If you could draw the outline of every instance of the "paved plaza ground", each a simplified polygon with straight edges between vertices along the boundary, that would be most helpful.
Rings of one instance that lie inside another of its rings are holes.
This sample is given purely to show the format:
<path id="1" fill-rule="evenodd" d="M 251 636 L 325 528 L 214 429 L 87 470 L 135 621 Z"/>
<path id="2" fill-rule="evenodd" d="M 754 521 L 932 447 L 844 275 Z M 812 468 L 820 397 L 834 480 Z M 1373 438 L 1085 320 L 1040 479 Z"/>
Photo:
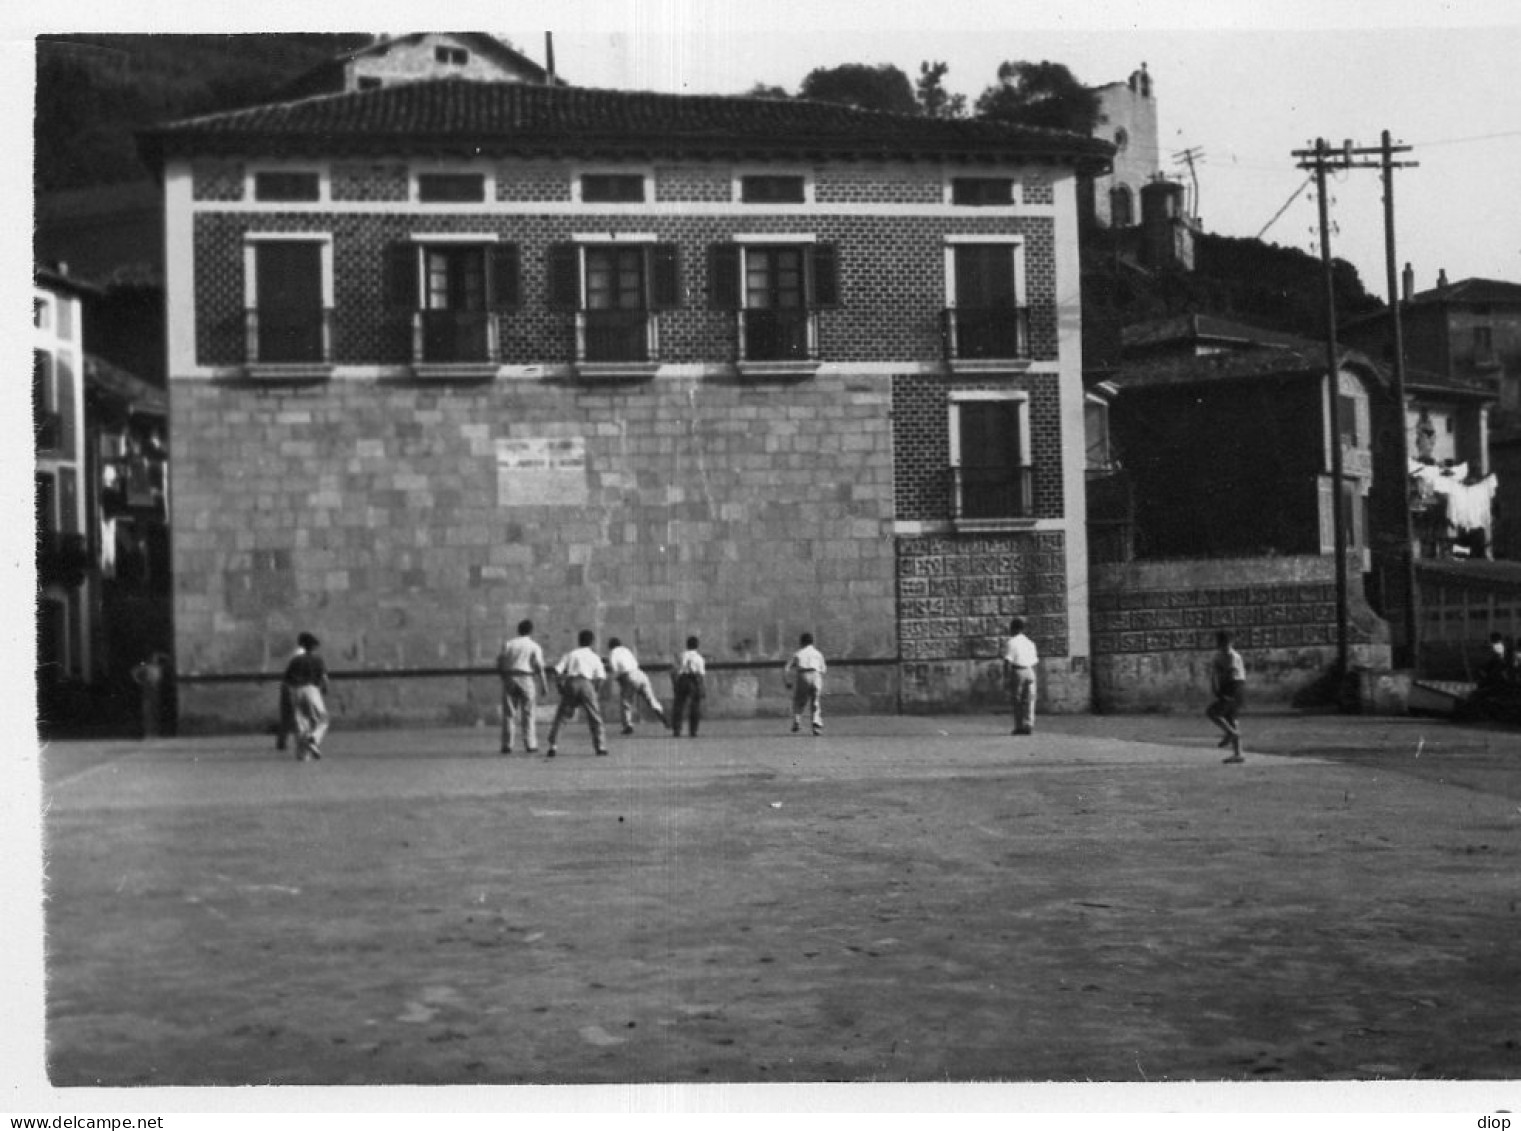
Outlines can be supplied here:
<path id="1" fill-rule="evenodd" d="M 494 730 L 333 731 L 323 761 L 300 765 L 261 736 L 51 744 L 41 757 L 46 853 L 47 1070 L 54 1087 L 282 1084 L 581 1084 L 771 1082 L 1518 1080 L 1521 1069 L 1521 732 L 1430 719 L 1283 715 L 1248 719 L 1247 763 L 1223 766 L 1207 721 L 1181 716 L 1044 718 L 1035 737 L 1014 738 L 1000 716 L 831 718 L 824 738 L 789 736 L 786 720 L 711 720 L 700 739 L 674 739 L 650 725 L 597 759 L 579 721 L 554 758 L 496 755 Z"/>

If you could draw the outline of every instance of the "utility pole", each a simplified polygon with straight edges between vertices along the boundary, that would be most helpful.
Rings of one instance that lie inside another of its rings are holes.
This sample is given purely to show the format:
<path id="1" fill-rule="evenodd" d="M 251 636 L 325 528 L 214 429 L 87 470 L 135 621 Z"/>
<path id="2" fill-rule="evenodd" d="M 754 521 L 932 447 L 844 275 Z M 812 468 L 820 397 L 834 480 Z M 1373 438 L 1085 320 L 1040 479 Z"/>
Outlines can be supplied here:
<path id="1" fill-rule="evenodd" d="M 1336 339 L 1335 304 L 1330 243 L 1330 229 L 1326 182 L 1327 167 L 1351 158 L 1332 153 L 1323 138 L 1316 138 L 1315 149 L 1294 151 L 1293 155 L 1301 158 L 1300 167 L 1313 169 L 1315 175 L 1320 229 L 1320 241 L 1326 308 L 1326 354 L 1332 474 L 1332 518 L 1334 553 L 1337 656 L 1336 672 L 1339 685 L 1349 671 L 1349 643 L 1345 504 L 1343 496 L 1343 462 L 1338 351 Z M 1345 150 L 1350 151 L 1351 143 L 1347 141 Z"/>
<path id="2" fill-rule="evenodd" d="M 1191 147 L 1172 155 L 1174 162 L 1187 164 L 1192 182 L 1192 199 L 1191 218 L 1197 220 L 1200 214 L 1199 203 L 1199 189 L 1195 163 L 1204 159 L 1204 151 L 1198 147 Z"/>
<path id="3" fill-rule="evenodd" d="M 1398 412 L 1398 430 L 1402 471 L 1407 468 L 1409 457 L 1406 420 L 1405 361 L 1402 331 L 1401 296 L 1398 289 L 1396 266 L 1393 171 L 1397 167 L 1416 167 L 1416 162 L 1393 162 L 1393 153 L 1410 151 L 1410 146 L 1392 146 L 1390 131 L 1384 130 L 1381 135 L 1380 158 L 1384 190 L 1386 276 L 1392 331 L 1394 391 Z M 1405 592 L 1404 609 L 1407 662 L 1412 669 L 1419 668 L 1419 636 L 1418 589 L 1412 516 L 1407 493 L 1401 504 L 1402 526 L 1402 560 Z"/>
<path id="4" fill-rule="evenodd" d="M 1340 151 L 1330 150 L 1323 139 L 1317 139 L 1314 150 L 1293 151 L 1302 169 L 1313 169 L 1316 178 L 1321 236 L 1321 250 L 1326 292 L 1328 377 L 1331 385 L 1330 414 L 1332 435 L 1333 521 L 1336 542 L 1338 665 L 1344 676 L 1348 665 L 1345 533 L 1345 518 L 1342 494 L 1342 454 L 1334 295 L 1331 267 L 1328 205 L 1325 190 L 1327 168 L 1380 168 L 1383 176 L 1387 287 L 1393 326 L 1394 395 L 1397 404 L 1400 472 L 1403 476 L 1409 454 L 1406 434 L 1405 369 L 1395 251 L 1392 172 L 1395 168 L 1414 167 L 1417 163 L 1392 161 L 1393 153 L 1409 151 L 1410 146 L 1394 146 L 1386 129 L 1379 147 L 1359 148 L 1348 139 Z M 1408 500 L 1402 497 L 1401 508 L 1403 539 L 1402 559 L 1405 570 L 1404 620 L 1412 667 L 1418 656 L 1418 622 L 1412 522 Z"/>

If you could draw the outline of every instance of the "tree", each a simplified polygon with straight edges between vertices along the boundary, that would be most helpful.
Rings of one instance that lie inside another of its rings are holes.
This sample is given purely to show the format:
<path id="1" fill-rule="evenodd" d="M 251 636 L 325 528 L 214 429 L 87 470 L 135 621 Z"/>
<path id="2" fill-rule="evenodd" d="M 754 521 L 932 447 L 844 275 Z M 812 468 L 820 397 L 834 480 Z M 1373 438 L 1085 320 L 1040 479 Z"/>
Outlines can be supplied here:
<path id="1" fill-rule="evenodd" d="M 944 119 L 965 117 L 966 112 L 966 96 L 961 94 L 952 95 L 944 88 L 943 81 L 948 69 L 947 63 L 938 61 L 933 63 L 921 62 L 919 76 L 915 83 L 915 91 L 920 113 L 926 117 Z"/>
<path id="2" fill-rule="evenodd" d="M 846 64 L 830 68 L 816 68 L 805 77 L 799 88 L 799 98 L 843 104 L 865 109 L 915 115 L 919 109 L 912 86 L 905 72 L 891 64 L 868 65 L 860 64 Z"/>
<path id="3" fill-rule="evenodd" d="M 1098 96 L 1095 92 L 1082 85 L 1065 65 L 1046 61 L 1038 63 L 1006 61 L 999 66 L 996 84 L 985 89 L 975 104 L 975 116 L 1025 125 L 1066 130 L 1090 136 L 1102 118 Z"/>
<path id="4" fill-rule="evenodd" d="M 788 100 L 792 97 L 782 86 L 770 85 L 757 81 L 750 90 L 745 92 L 744 97 L 777 100 Z"/>

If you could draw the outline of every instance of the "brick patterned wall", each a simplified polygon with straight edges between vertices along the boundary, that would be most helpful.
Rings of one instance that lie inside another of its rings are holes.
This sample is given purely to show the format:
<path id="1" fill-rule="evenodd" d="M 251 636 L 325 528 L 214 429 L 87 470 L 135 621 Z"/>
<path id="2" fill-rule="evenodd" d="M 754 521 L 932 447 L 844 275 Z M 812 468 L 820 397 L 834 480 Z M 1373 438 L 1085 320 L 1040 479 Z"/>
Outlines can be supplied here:
<path id="1" fill-rule="evenodd" d="M 243 162 L 208 160 L 194 161 L 192 168 L 192 198 L 198 201 L 237 201 L 243 198 L 245 171 Z"/>
<path id="2" fill-rule="evenodd" d="M 331 172 L 331 198 L 336 201 L 405 201 L 409 199 L 409 170 L 405 163 L 397 161 L 334 163 Z"/>
<path id="3" fill-rule="evenodd" d="M 1054 185 L 1049 178 L 1034 173 L 1025 177 L 1022 182 L 1023 188 L 1023 199 L 1025 203 L 1035 205 L 1054 205 Z"/>
<path id="4" fill-rule="evenodd" d="M 658 202 L 694 202 L 727 203 L 733 199 L 733 174 L 729 168 L 706 165 L 680 165 L 676 166 L 657 166 L 655 173 L 655 197 Z"/>
<path id="5" fill-rule="evenodd" d="M 1029 373 L 999 380 L 900 375 L 893 379 L 893 425 L 895 460 L 895 499 L 899 520 L 944 521 L 951 516 L 950 443 L 950 392 L 987 389 L 1026 390 L 1030 395 L 1029 406 L 1034 513 L 1036 518 L 1060 518 L 1064 515 L 1059 380 L 1055 374 Z"/>
<path id="6" fill-rule="evenodd" d="M 827 376 L 787 389 L 781 405 L 775 388 L 670 379 L 629 387 L 578 388 L 524 381 L 443 387 L 347 380 L 306 387 L 261 387 L 177 378 L 172 399 L 176 656 L 182 672 L 278 671 L 299 629 L 318 632 L 334 669 L 455 668 L 490 663 L 503 634 L 524 614 L 537 620 L 547 651 L 566 648 L 583 625 L 630 641 L 649 663 L 667 661 L 688 632 L 701 635 L 709 659 L 782 662 L 800 630 L 814 630 L 830 658 L 890 658 L 898 654 L 888 395 L 881 378 Z M 574 504 L 501 499 L 496 442 L 527 437 L 584 442 L 585 468 L 564 482 L 580 493 Z M 438 683 L 440 697 L 406 706 L 405 680 L 365 684 L 369 711 L 455 719 L 465 681 Z M 225 724 L 236 703 L 209 685 L 188 684 L 183 699 L 190 727 Z M 831 695 L 867 694 L 855 680 L 883 682 L 882 669 L 844 669 L 832 680 Z M 715 707 L 750 712 L 782 693 L 780 680 L 752 680 L 748 700 Z M 245 695 L 248 720 L 264 721 L 270 703 Z M 883 686 L 874 707 L 890 710 L 893 692 Z"/>
<path id="7" fill-rule="evenodd" d="M 815 182 L 815 200 L 821 204 L 874 204 L 887 203 L 922 205 L 943 203 L 945 179 L 938 170 L 907 176 L 891 176 L 883 170 L 866 167 L 857 170 L 833 169 L 820 173 Z"/>
<path id="8" fill-rule="evenodd" d="M 635 215 L 597 218 L 608 231 L 654 232 L 659 239 L 680 244 L 684 306 L 660 314 L 661 361 L 689 362 L 733 359 L 735 330 L 733 313 L 709 309 L 708 248 L 713 242 L 727 242 L 735 232 L 811 232 L 839 248 L 841 305 L 819 314 L 820 348 L 825 361 L 936 361 L 942 357 L 941 312 L 945 303 L 943 240 L 947 233 L 1022 231 L 1027 238 L 1026 260 L 1033 357 L 1049 361 L 1057 356 L 1056 286 L 1053 224 L 1048 218 L 996 219 L 985 217 L 788 216 L 761 212 L 732 216 Z M 422 210 L 409 214 L 297 213 L 219 214 L 206 211 L 195 216 L 197 355 L 200 365 L 233 365 L 243 362 L 241 240 L 245 231 L 324 231 L 333 235 L 335 263 L 334 355 L 338 364 L 408 361 L 407 323 L 386 308 L 384 286 L 387 247 L 414 232 L 493 232 L 522 249 L 522 307 L 501 322 L 503 362 L 525 364 L 570 361 L 573 349 L 573 317 L 547 306 L 547 247 L 589 227 L 587 217 L 463 215 Z"/>
<path id="9" fill-rule="evenodd" d="M 1248 704 L 1288 703 L 1322 677 L 1337 659 L 1334 558 L 1330 555 L 1131 563 L 1093 567 L 1090 573 L 1094 701 L 1103 710 L 1170 710 L 1193 701 L 1201 711 L 1209 698 L 1209 661 L 1219 629 L 1231 631 L 1248 667 Z M 1390 665 L 1388 626 L 1369 610 L 1356 584 L 1349 586 L 1349 640 L 1354 665 L 1385 671 Z"/>
<path id="10" fill-rule="evenodd" d="M 501 162 L 496 169 L 496 197 L 497 201 L 524 202 L 566 202 L 572 200 L 571 183 L 572 173 L 569 165 L 562 162 L 519 162 Z"/>
<path id="11" fill-rule="evenodd" d="M 1012 615 L 1025 616 L 1029 635 L 1038 642 L 1043 656 L 1067 656 L 1065 537 L 1057 532 L 1021 532 L 1004 535 L 942 536 L 898 539 L 898 590 L 900 649 L 904 661 L 997 658 Z"/>

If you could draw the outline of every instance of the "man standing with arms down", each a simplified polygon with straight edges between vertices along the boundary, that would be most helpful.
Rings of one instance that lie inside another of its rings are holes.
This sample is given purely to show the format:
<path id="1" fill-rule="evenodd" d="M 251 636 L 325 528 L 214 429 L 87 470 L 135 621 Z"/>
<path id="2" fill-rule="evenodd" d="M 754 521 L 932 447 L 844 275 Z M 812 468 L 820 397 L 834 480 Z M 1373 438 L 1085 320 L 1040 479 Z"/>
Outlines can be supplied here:
<path id="1" fill-rule="evenodd" d="M 536 693 L 547 698 L 548 692 L 542 648 L 532 639 L 533 621 L 525 619 L 518 624 L 516 637 L 504 642 L 497 659 L 497 666 L 502 682 L 500 753 L 507 755 L 512 753 L 512 737 L 514 729 L 521 729 L 526 752 L 532 754 L 537 752 L 535 709 Z"/>
<path id="2" fill-rule="evenodd" d="M 812 732 L 816 736 L 823 733 L 821 702 L 824 675 L 827 669 L 826 661 L 814 644 L 813 634 L 805 632 L 801 634 L 798 649 L 788 661 L 784 669 L 784 683 L 792 692 L 792 733 L 798 733 L 801 728 L 801 720 L 804 713 L 809 714 Z"/>
<path id="3" fill-rule="evenodd" d="M 1025 620 L 1019 616 L 1011 620 L 1009 628 L 1010 635 L 1005 644 L 1002 660 L 1013 709 L 1014 722 L 1013 735 L 1033 735 L 1036 691 L 1035 667 L 1039 660 L 1037 647 L 1025 633 Z"/>
<path id="4" fill-rule="evenodd" d="M 555 758 L 557 737 L 562 726 L 580 707 L 586 711 L 596 756 L 608 755 L 605 737 L 605 730 L 599 704 L 600 689 L 606 678 L 606 670 L 601 659 L 594 650 L 595 634 L 587 628 L 578 634 L 578 647 L 565 655 L 554 668 L 559 680 L 560 701 L 550 729 L 546 757 Z"/>
<path id="5" fill-rule="evenodd" d="M 320 642 L 310 632 L 302 632 L 298 638 L 300 650 L 288 663 L 284 676 L 284 682 L 290 690 L 296 729 L 296 759 L 302 761 L 321 758 L 320 745 L 329 726 L 329 717 L 325 707 L 324 697 L 329 685 L 328 674 L 323 659 L 318 653 Z"/>

